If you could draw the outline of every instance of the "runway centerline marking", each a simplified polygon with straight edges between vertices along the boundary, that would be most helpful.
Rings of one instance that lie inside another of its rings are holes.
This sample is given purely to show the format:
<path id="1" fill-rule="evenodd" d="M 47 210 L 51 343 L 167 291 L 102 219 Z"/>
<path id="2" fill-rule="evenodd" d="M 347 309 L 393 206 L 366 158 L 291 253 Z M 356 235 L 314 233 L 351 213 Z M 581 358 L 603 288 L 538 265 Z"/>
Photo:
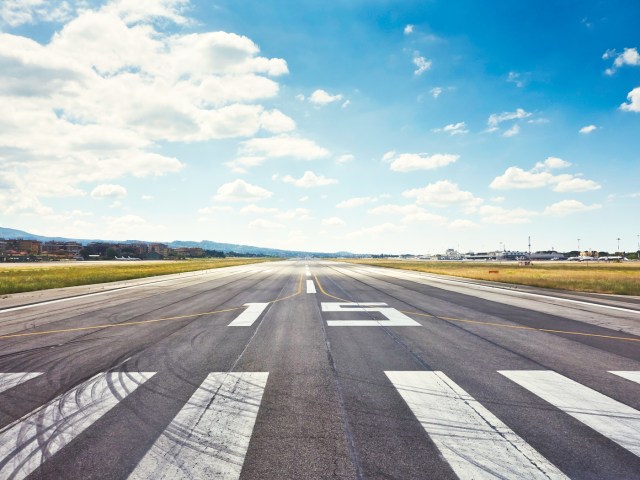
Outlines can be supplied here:
<path id="1" fill-rule="evenodd" d="M 243 306 L 249 307 L 239 315 L 236 319 L 231 322 L 228 326 L 251 326 L 259 317 L 262 314 L 269 304 L 270 303 L 248 303 Z"/>
<path id="2" fill-rule="evenodd" d="M 313 280 L 308 280 L 306 281 L 306 285 L 307 293 L 309 294 L 313 294 L 317 293 L 316 290 Z"/>

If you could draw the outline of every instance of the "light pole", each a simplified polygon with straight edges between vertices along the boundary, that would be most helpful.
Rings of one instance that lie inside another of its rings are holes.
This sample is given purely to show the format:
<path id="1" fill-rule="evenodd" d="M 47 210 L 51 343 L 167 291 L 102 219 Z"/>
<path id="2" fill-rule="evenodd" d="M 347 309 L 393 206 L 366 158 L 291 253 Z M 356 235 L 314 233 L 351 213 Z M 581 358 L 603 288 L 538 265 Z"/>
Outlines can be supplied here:
<path id="1" fill-rule="evenodd" d="M 581 239 L 579 238 L 577 239 L 578 243 L 578 253 L 580 253 L 580 241 Z"/>
<path id="2" fill-rule="evenodd" d="M 617 252 L 615 253 L 619 253 L 620 251 L 620 239 L 618 236 L 617 241 Z"/>

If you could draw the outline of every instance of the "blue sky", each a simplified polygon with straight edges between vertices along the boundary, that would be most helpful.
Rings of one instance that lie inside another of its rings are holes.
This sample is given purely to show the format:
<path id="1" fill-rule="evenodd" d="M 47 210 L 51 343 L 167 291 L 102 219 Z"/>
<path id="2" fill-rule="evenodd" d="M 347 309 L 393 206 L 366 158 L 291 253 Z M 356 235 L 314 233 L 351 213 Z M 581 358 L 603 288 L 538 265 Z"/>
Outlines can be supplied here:
<path id="1" fill-rule="evenodd" d="M 640 34 L 637 28 L 640 4 L 624 1 L 565 1 L 550 6 L 539 2 L 412 1 L 282 2 L 155 0 L 81 1 L 7 0 L 0 5 L 0 96 L 4 111 L 0 123 L 0 224 L 41 234 L 94 238 L 164 240 L 209 240 L 303 250 L 404 253 L 435 253 L 451 247 L 463 250 L 524 249 L 530 235 L 533 250 L 578 248 L 614 249 L 636 250 L 640 231 L 636 218 L 640 201 Z"/>

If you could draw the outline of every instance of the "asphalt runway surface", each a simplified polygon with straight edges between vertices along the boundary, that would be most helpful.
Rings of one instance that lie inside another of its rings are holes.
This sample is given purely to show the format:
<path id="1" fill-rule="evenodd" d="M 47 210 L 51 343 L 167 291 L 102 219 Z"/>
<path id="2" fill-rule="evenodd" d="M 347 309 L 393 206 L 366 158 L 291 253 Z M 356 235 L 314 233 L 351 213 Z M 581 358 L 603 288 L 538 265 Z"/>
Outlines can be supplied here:
<path id="1" fill-rule="evenodd" d="M 54 295 L 52 300 L 20 305 L 19 296 L 0 301 L 0 479 L 210 479 L 386 479 L 515 478 L 640 479 L 640 298 L 582 294 L 509 286 L 342 263 L 298 260 L 232 267 L 203 273 L 146 279 L 126 288 L 83 295 Z"/>

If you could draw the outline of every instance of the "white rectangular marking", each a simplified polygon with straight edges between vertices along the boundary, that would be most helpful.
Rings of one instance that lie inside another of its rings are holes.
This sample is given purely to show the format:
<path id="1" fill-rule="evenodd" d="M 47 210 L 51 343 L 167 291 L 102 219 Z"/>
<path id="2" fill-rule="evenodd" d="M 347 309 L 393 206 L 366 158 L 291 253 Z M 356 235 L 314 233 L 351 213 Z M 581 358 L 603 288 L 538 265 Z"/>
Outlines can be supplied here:
<path id="1" fill-rule="evenodd" d="M 228 326 L 251 326 L 259 317 L 269 304 L 270 303 L 247 303 L 243 305 L 248 308 L 241 313 L 236 319 L 231 322 Z"/>
<path id="2" fill-rule="evenodd" d="M 238 479 L 240 475 L 268 377 L 268 372 L 243 372 L 241 373 L 211 373 L 176 416 L 142 459 L 128 478 L 133 479 L 158 480 L 179 478 L 200 479 Z"/>
<path id="3" fill-rule="evenodd" d="M 307 293 L 313 294 L 317 293 L 316 290 L 313 280 L 307 280 L 306 283 Z"/>
<path id="4" fill-rule="evenodd" d="M 388 307 L 386 303 L 375 302 L 361 303 L 363 304 L 353 303 L 325 302 L 321 304 L 323 312 L 343 312 L 347 313 L 356 312 L 378 312 L 387 318 L 384 320 L 353 320 L 349 319 L 341 320 L 327 320 L 328 326 L 421 326 L 420 324 L 394 308 Z"/>
<path id="5" fill-rule="evenodd" d="M 640 384 L 640 371 L 611 371 L 608 373 L 611 373 L 631 381 Z"/>
<path id="6" fill-rule="evenodd" d="M 553 371 L 498 371 L 503 375 L 573 417 L 636 455 L 640 457 L 640 412 L 628 406 L 563 376 Z"/>
<path id="7" fill-rule="evenodd" d="M 565 475 L 471 396 L 441 372 L 415 371 L 387 371 L 386 374 L 437 447 L 460 479 L 522 478 L 533 479 L 566 479 Z"/>
<path id="8" fill-rule="evenodd" d="M 154 375 L 154 372 L 108 372 L 99 374 L 24 417 L 12 423 L 0 431 L 0 478 L 22 479 L 27 476 L 101 417 L 128 395 Z"/>
<path id="9" fill-rule="evenodd" d="M 33 372 L 25 373 L 21 372 L 19 373 L 0 373 L 0 392 L 3 392 L 12 388 L 18 385 L 38 376 L 42 375 L 42 372 Z"/>

